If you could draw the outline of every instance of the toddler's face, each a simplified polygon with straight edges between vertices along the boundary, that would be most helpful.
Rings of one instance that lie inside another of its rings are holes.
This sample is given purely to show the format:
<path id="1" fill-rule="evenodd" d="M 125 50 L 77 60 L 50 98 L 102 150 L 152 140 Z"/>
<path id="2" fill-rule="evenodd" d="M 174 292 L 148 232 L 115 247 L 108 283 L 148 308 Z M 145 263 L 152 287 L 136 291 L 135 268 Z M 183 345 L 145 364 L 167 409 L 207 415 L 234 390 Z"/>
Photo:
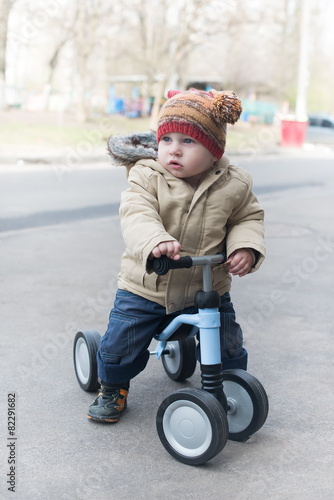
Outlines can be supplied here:
<path id="1" fill-rule="evenodd" d="M 158 157 L 161 164 L 171 173 L 178 178 L 186 179 L 192 185 L 196 187 L 204 172 L 208 170 L 217 159 L 213 156 L 207 148 L 189 136 L 176 132 L 172 132 L 162 136 L 159 142 L 158 151 Z"/>

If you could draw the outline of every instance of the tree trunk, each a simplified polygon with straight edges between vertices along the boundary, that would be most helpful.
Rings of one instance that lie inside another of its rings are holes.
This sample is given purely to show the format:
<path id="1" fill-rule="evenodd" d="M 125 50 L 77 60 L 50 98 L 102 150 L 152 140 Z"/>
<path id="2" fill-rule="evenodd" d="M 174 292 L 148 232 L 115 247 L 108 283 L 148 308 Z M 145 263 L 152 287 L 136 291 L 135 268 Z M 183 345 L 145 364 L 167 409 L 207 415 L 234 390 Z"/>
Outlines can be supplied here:
<path id="1" fill-rule="evenodd" d="M 151 112 L 149 125 L 151 130 L 156 130 L 157 126 L 157 121 L 164 92 L 166 84 L 166 79 L 163 79 L 163 81 L 159 82 L 156 87 L 156 91 L 154 97 L 154 101 Z"/>
<path id="2" fill-rule="evenodd" d="M 13 4 L 15 0 L 0 0 L 0 109 L 4 109 L 6 106 L 5 90 L 6 68 L 6 56 L 7 40 L 8 20 L 10 11 Z"/>

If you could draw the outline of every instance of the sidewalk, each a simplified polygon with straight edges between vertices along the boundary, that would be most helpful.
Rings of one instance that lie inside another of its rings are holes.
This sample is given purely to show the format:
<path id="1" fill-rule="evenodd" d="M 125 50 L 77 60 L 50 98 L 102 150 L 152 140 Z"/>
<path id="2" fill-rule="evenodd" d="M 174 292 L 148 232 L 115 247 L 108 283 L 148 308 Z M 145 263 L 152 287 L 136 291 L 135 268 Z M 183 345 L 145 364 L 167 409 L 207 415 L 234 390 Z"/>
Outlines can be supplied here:
<path id="1" fill-rule="evenodd" d="M 86 168 L 86 166 L 96 164 L 99 168 L 111 166 L 110 159 L 106 147 L 95 148 L 87 154 L 81 154 L 75 147 L 70 147 L 60 152 L 52 149 L 40 148 L 34 152 L 30 147 L 26 146 L 15 152 L 0 154 L 0 170 L 6 165 L 26 166 L 33 165 L 45 166 L 57 164 L 67 165 L 69 168 L 74 165 L 78 168 Z M 305 143 L 302 148 L 274 146 L 256 149 L 235 149 L 231 150 L 227 149 L 225 155 L 230 158 L 235 157 L 241 157 L 251 159 L 263 156 L 276 156 L 278 155 L 288 157 L 293 156 L 318 157 L 329 157 L 334 156 L 334 147 L 331 148 L 326 145 L 314 145 L 309 143 Z"/>

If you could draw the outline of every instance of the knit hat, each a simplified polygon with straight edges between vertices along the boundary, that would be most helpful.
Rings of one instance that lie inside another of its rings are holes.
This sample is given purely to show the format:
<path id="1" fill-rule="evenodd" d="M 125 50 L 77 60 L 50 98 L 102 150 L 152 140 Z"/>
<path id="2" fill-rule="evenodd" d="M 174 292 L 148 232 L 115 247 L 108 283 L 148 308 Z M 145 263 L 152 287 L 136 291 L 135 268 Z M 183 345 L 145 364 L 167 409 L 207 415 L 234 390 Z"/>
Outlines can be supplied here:
<path id="1" fill-rule="evenodd" d="M 203 145 L 219 160 L 224 153 L 226 140 L 226 123 L 234 124 L 240 117 L 242 110 L 241 102 L 237 97 L 235 93 L 231 91 L 217 91 L 212 89 L 208 92 L 193 89 L 181 92 L 176 90 L 169 91 L 167 95 L 168 99 L 162 107 L 158 119 L 157 138 L 158 144 L 162 135 L 174 132 L 182 133 L 191 137 L 199 142 Z"/>

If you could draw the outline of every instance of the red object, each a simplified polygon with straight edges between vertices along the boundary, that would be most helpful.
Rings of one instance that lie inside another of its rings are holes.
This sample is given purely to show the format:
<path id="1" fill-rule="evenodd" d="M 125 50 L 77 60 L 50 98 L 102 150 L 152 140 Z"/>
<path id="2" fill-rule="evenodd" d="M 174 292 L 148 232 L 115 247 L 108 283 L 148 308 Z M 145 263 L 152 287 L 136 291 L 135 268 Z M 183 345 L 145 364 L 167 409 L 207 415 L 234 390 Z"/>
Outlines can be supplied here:
<path id="1" fill-rule="evenodd" d="M 157 136 L 157 141 L 159 142 L 161 137 L 165 134 L 173 132 L 181 133 L 193 138 L 205 146 L 217 159 L 221 159 L 224 153 L 224 150 L 221 145 L 214 141 L 214 140 L 211 136 L 207 134 L 198 126 L 190 122 L 184 121 L 178 121 L 176 120 L 163 123 L 158 127 Z"/>
<path id="2" fill-rule="evenodd" d="M 298 121 L 282 120 L 281 125 L 281 146 L 302 147 L 305 137 L 307 127 L 308 123 L 307 121 Z"/>

